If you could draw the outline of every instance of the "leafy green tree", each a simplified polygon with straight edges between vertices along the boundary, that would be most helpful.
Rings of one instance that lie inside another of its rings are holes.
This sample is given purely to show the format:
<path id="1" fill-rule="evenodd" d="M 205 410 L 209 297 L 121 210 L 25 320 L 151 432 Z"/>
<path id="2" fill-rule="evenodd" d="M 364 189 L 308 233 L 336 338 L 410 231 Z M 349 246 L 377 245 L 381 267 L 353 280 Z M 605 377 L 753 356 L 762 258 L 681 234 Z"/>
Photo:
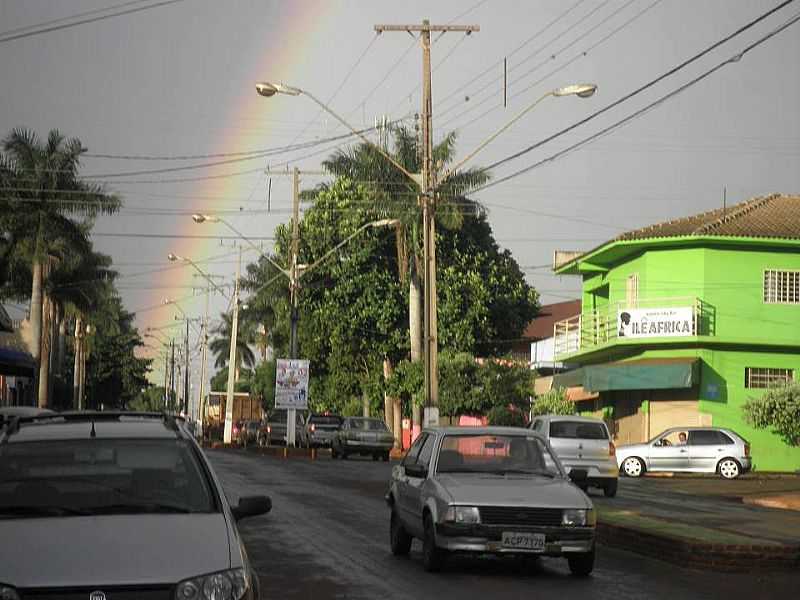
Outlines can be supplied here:
<path id="1" fill-rule="evenodd" d="M 495 426 L 518 427 L 523 427 L 526 425 L 525 414 L 519 410 L 505 405 L 495 405 L 487 412 L 487 420 L 490 425 Z"/>
<path id="2" fill-rule="evenodd" d="M 794 446 L 800 446 L 800 383 L 793 383 L 788 385 L 772 388 L 766 391 L 761 398 L 750 398 L 743 407 L 745 420 L 756 428 L 767 429 L 778 435 L 788 444 Z"/>
<path id="3" fill-rule="evenodd" d="M 262 408 L 266 410 L 274 409 L 276 377 L 276 363 L 273 359 L 269 361 L 263 361 L 257 365 L 250 380 L 250 393 L 261 398 Z"/>
<path id="4" fill-rule="evenodd" d="M 143 412 L 160 412 L 165 410 L 165 390 L 163 386 L 152 386 L 145 389 L 141 392 L 132 400 L 128 403 L 128 409 Z"/>
<path id="5" fill-rule="evenodd" d="M 228 370 L 227 365 L 217 371 L 211 378 L 211 391 L 216 392 L 227 392 Z M 239 392 L 250 393 L 252 381 L 253 371 L 245 368 L 239 370 L 239 377 L 234 384 L 234 392 Z"/>
<path id="6" fill-rule="evenodd" d="M 575 403 L 567 399 L 566 392 L 563 388 L 554 388 L 536 397 L 531 409 L 534 416 L 539 415 L 551 414 L 556 415 L 572 415 L 576 414 Z"/>
<path id="7" fill-rule="evenodd" d="M 119 209 L 120 201 L 115 195 L 107 193 L 102 186 L 82 180 L 79 176 L 80 157 L 85 150 L 78 138 L 66 139 L 56 130 L 51 130 L 46 141 L 42 142 L 34 132 L 24 129 L 13 129 L 2 142 L 3 152 L 0 156 L 0 186 L 3 192 L 3 227 L 11 244 L 20 255 L 27 254 L 31 266 L 31 304 L 30 319 L 33 341 L 33 355 L 38 364 L 42 356 L 43 283 L 50 259 L 56 249 L 66 247 L 79 251 L 88 252 L 90 248 L 87 236 L 87 227 L 72 220 L 68 215 L 77 215 L 91 219 L 100 213 L 109 214 Z M 47 405 L 47 386 L 39 386 L 39 405 Z"/>

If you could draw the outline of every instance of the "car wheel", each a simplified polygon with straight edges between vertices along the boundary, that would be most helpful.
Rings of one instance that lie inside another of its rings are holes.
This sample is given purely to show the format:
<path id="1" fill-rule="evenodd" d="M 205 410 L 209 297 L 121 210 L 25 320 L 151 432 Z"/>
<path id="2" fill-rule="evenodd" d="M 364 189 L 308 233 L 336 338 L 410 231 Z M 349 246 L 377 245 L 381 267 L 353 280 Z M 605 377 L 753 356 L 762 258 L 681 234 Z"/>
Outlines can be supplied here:
<path id="1" fill-rule="evenodd" d="M 385 452 L 381 457 L 384 462 L 388 462 L 390 458 L 390 452 Z"/>
<path id="2" fill-rule="evenodd" d="M 437 547 L 435 541 L 435 530 L 433 522 L 429 514 L 425 516 L 424 527 L 423 550 L 423 565 L 426 571 L 431 572 L 437 572 L 441 570 L 445 559 L 445 551 Z"/>
<path id="3" fill-rule="evenodd" d="M 346 452 L 342 451 L 339 454 L 340 459 L 343 460 L 347 460 L 348 458 L 348 456 Z"/>
<path id="4" fill-rule="evenodd" d="M 378 454 L 373 454 L 372 456 L 372 460 L 374 461 L 378 461 L 380 457 L 380 455 Z"/>
<path id="5" fill-rule="evenodd" d="M 399 518 L 396 514 L 395 510 L 392 509 L 390 523 L 390 545 L 392 554 L 396 556 L 406 556 L 409 554 L 412 542 L 412 538 L 405 530 Z"/>
<path id="6" fill-rule="evenodd" d="M 618 482 L 617 478 L 612 480 L 608 481 L 603 485 L 603 490 L 605 497 L 615 497 L 617 493 L 618 486 Z"/>
<path id="7" fill-rule="evenodd" d="M 593 548 L 590 552 L 584 553 L 577 553 L 569 555 L 567 558 L 570 570 L 573 575 L 583 577 L 588 576 L 593 570 L 595 559 L 595 552 Z"/>
<path id="8" fill-rule="evenodd" d="M 338 457 L 338 453 L 336 449 L 337 448 L 332 447 L 331 450 L 331 458 L 333 459 L 337 459 Z"/>
<path id="9" fill-rule="evenodd" d="M 738 462 L 732 458 L 726 458 L 721 460 L 717 469 L 721 476 L 726 479 L 736 479 L 741 473 L 741 468 Z"/>
<path id="10" fill-rule="evenodd" d="M 643 462 L 638 457 L 629 457 L 622 463 L 622 470 L 625 475 L 629 477 L 640 477 L 644 473 L 645 469 Z"/>

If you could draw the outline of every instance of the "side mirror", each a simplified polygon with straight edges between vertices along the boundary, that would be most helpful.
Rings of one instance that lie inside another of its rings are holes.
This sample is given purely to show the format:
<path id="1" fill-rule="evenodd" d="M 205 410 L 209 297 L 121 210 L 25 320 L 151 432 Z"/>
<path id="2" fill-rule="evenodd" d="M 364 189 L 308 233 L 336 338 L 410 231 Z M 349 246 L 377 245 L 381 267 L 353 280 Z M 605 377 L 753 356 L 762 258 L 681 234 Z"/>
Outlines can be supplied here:
<path id="1" fill-rule="evenodd" d="M 588 470 L 584 469 L 580 469 L 572 468 L 569 473 L 569 479 L 578 486 L 585 485 L 588 478 Z"/>
<path id="2" fill-rule="evenodd" d="M 428 474 L 428 468 L 424 465 L 416 464 L 413 464 L 405 466 L 405 474 L 410 477 L 421 478 L 426 478 Z"/>
<path id="3" fill-rule="evenodd" d="M 270 512 L 272 505 L 271 499 L 266 496 L 249 496 L 240 498 L 238 505 L 230 508 L 234 518 L 237 522 L 243 518 L 261 515 Z"/>

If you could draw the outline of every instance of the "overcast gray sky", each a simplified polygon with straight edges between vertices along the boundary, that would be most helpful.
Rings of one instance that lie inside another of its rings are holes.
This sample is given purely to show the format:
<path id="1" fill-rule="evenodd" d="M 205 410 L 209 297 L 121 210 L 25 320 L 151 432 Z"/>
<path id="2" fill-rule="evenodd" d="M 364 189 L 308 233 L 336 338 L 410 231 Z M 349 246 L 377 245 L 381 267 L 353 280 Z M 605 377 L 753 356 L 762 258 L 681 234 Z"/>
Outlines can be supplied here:
<path id="1" fill-rule="evenodd" d="M 158 157 L 239 153 L 325 139 L 345 132 L 306 98 L 256 96 L 254 82 L 268 78 L 308 89 L 358 126 L 371 125 L 378 116 L 400 119 L 420 110 L 421 49 L 406 32 L 375 35 L 376 23 L 451 22 L 480 25 L 480 33 L 434 35 L 433 66 L 434 128 L 437 136 L 458 130 L 460 157 L 547 90 L 574 82 L 596 82 L 600 89 L 592 99 L 549 98 L 479 155 L 474 165 L 497 161 L 583 118 L 675 66 L 780 3 L 776 0 L 564 0 L 330 1 L 186 0 L 169 4 L 153 0 L 0 0 L 0 134 L 24 125 L 44 136 L 51 127 L 81 139 L 92 154 Z M 796 110 L 800 89 L 800 25 L 795 25 L 675 97 L 593 143 L 474 196 L 487 206 L 497 240 L 511 251 L 545 302 L 576 297 L 580 281 L 552 276 L 548 269 L 554 249 L 588 249 L 628 229 L 721 206 L 724 186 L 730 204 L 770 192 L 800 192 L 800 111 Z M 111 255 L 121 275 L 118 284 L 128 309 L 137 310 L 139 327 L 170 324 L 175 309 L 157 306 L 164 297 L 183 298 L 191 295 L 191 269 L 166 262 L 170 251 L 201 261 L 210 272 L 232 278 L 236 263 L 231 240 L 117 236 L 227 235 L 220 224 L 195 225 L 188 215 L 195 211 L 218 211 L 249 236 L 269 238 L 278 223 L 288 221 L 291 188 L 287 177 L 272 177 L 271 213 L 266 212 L 268 178 L 263 167 L 315 169 L 336 144 L 330 143 L 270 157 L 180 171 L 101 178 L 124 198 L 120 214 L 97 221 L 95 247 Z M 798 14 L 800 2 L 793 3 L 697 62 L 578 129 L 494 170 L 496 179 L 533 164 L 614 123 L 686 83 Z M 244 157 L 240 155 L 192 160 L 85 158 L 83 174 L 105 175 L 192 166 Z M 158 7 L 7 41 L 41 23 L 49 29 L 74 22 L 63 18 L 91 19 L 162 3 Z M 502 108 L 502 58 L 508 59 L 508 107 Z M 204 302 L 198 297 L 181 303 L 186 312 L 199 314 Z M 226 306 L 221 298 L 214 299 L 215 313 Z M 303 184 L 313 185 L 320 178 L 308 175 Z"/>

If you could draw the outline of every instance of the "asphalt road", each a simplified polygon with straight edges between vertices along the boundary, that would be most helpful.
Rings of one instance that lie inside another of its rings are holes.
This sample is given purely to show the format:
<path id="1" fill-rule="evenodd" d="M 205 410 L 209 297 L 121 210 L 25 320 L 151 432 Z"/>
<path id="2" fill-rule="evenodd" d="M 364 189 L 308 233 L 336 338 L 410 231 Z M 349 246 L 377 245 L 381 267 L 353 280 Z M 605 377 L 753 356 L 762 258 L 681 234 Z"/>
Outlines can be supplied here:
<path id="1" fill-rule="evenodd" d="M 220 450 L 206 451 L 232 503 L 242 495 L 269 494 L 274 502 L 272 513 L 239 523 L 253 566 L 259 571 L 263 598 L 302 599 L 419 599 L 518 598 L 529 597 L 613 599 L 666 598 L 673 600 L 720 598 L 775 599 L 796 597 L 800 574 L 719 574 L 683 569 L 660 561 L 600 546 L 596 566 L 591 578 L 571 578 L 565 560 L 543 558 L 538 564 L 526 565 L 507 559 L 459 559 L 449 561 L 444 573 L 430 575 L 422 569 L 419 542 L 415 542 L 409 559 L 393 558 L 388 547 L 389 512 L 383 499 L 391 469 L 389 464 L 367 460 L 331 461 L 284 460 L 240 451 Z M 640 481 L 624 481 L 619 494 L 639 489 Z"/>

